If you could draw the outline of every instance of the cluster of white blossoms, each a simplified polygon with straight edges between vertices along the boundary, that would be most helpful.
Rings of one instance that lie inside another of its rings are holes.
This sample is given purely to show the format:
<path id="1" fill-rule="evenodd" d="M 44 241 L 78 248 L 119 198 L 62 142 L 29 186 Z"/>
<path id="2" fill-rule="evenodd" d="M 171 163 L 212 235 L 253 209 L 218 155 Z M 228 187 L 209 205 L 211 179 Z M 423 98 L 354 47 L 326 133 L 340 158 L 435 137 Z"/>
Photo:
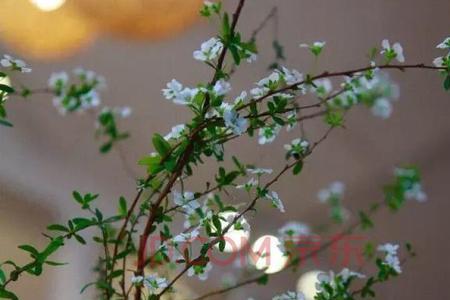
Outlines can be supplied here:
<path id="1" fill-rule="evenodd" d="M 436 46 L 436 48 L 448 51 L 447 55 L 438 57 L 433 60 L 433 64 L 438 67 L 449 67 L 450 65 L 450 37 L 447 37 L 447 38 Z"/>
<path id="2" fill-rule="evenodd" d="M 271 201 L 273 207 L 277 208 L 280 212 L 285 213 L 285 209 L 282 201 L 277 193 L 273 191 L 268 191 L 265 196 L 267 199 Z"/>
<path id="3" fill-rule="evenodd" d="M 416 170 L 411 168 L 397 168 L 393 171 L 398 180 L 401 184 L 404 191 L 404 195 L 406 199 L 411 200 L 415 200 L 419 202 L 423 202 L 427 201 L 427 196 L 423 189 L 421 184 L 420 179 Z"/>
<path id="4" fill-rule="evenodd" d="M 113 107 L 103 106 L 99 114 L 100 116 L 104 114 L 112 114 L 115 116 L 122 118 L 127 118 L 132 114 L 132 110 L 130 107 L 126 106 L 121 106 Z"/>
<path id="5" fill-rule="evenodd" d="M 195 265 L 190 268 L 189 269 L 187 275 L 190 277 L 194 276 L 194 275 L 198 277 L 198 279 L 204 281 L 208 279 L 209 272 L 211 271 L 212 267 L 212 263 L 210 262 L 208 262 L 205 266 Z"/>
<path id="6" fill-rule="evenodd" d="M 201 228 L 197 227 L 192 230 L 188 232 L 183 232 L 177 235 L 171 239 L 168 243 L 175 243 L 175 245 L 177 245 L 185 243 L 192 243 L 200 234 L 200 229 Z"/>
<path id="7" fill-rule="evenodd" d="M 193 52 L 193 55 L 194 59 L 205 62 L 210 62 L 217 58 L 220 54 L 223 49 L 223 43 L 218 38 L 214 37 L 202 43 L 200 49 Z"/>
<path id="8" fill-rule="evenodd" d="M 283 126 L 281 126 L 277 124 L 271 124 L 271 125 L 260 128 L 258 134 L 258 143 L 261 145 L 271 143 L 275 140 L 279 133 L 282 127 Z"/>
<path id="9" fill-rule="evenodd" d="M 132 284 L 137 285 L 142 285 L 146 286 L 150 294 L 155 294 L 157 293 L 168 286 L 168 280 L 155 274 L 154 274 L 149 275 L 144 277 L 142 276 L 132 276 L 131 281 Z"/>
<path id="10" fill-rule="evenodd" d="M 164 136 L 164 139 L 168 141 L 169 140 L 173 139 L 176 140 L 178 139 L 185 134 L 186 129 L 186 125 L 184 124 L 178 124 L 180 125 L 173 126 L 170 132 Z"/>
<path id="11" fill-rule="evenodd" d="M 343 295 L 348 296 L 349 292 L 347 291 L 348 287 L 348 284 L 351 279 L 357 278 L 362 279 L 366 277 L 365 275 L 357 272 L 352 271 L 347 268 L 343 268 L 337 275 L 332 270 L 327 273 L 323 272 L 317 275 L 317 281 L 315 285 L 317 291 L 322 294 L 326 296 L 326 295 L 330 296 L 330 294 L 339 294 Z M 346 299 L 345 297 L 341 299 Z"/>
<path id="12" fill-rule="evenodd" d="M 385 244 L 377 246 L 377 250 L 385 253 L 385 256 L 383 262 L 386 265 L 390 267 L 397 273 L 401 273 L 401 268 L 400 261 L 398 257 L 398 253 L 399 245 L 387 243 Z"/>
<path id="13" fill-rule="evenodd" d="M 319 79 L 314 81 L 314 86 L 311 86 L 310 89 L 313 92 L 320 98 L 324 98 L 330 95 L 330 94 L 333 90 L 333 85 L 330 79 L 326 78 L 322 78 L 324 79 Z"/>
<path id="14" fill-rule="evenodd" d="M 290 144 L 285 144 L 284 147 L 287 152 L 288 157 L 289 156 L 293 156 L 295 157 L 305 155 L 308 151 L 310 145 L 308 141 L 304 139 L 299 138 L 295 138 L 297 139 L 292 140 Z"/>
<path id="15" fill-rule="evenodd" d="M 198 88 L 194 88 L 184 87 L 181 83 L 174 79 L 166 84 L 166 88 L 162 90 L 164 97 L 168 100 L 172 100 L 176 104 L 182 105 L 186 105 L 190 104 L 192 99 L 198 94 L 199 90 Z"/>
<path id="16" fill-rule="evenodd" d="M 77 68 L 73 70 L 73 74 L 77 77 L 78 83 L 70 84 L 70 75 L 66 72 L 56 72 L 52 73 L 48 80 L 48 88 L 57 95 L 53 99 L 53 104 L 63 116 L 69 112 L 82 112 L 97 107 L 101 104 L 101 100 L 99 90 L 104 89 L 106 85 L 104 77 L 98 75 L 94 72 L 89 70 L 85 70 L 81 68 Z"/>
<path id="17" fill-rule="evenodd" d="M 369 75 L 355 74 L 355 76 L 346 80 L 342 85 L 345 91 L 339 95 L 327 101 L 333 107 L 340 107 L 346 109 L 348 109 L 357 104 L 362 103 L 370 107 L 372 114 L 377 117 L 384 119 L 388 118 L 392 115 L 393 109 L 392 103 L 398 99 L 400 94 L 398 86 L 390 81 L 388 74 L 376 69 Z"/>
<path id="18" fill-rule="evenodd" d="M 278 237 L 283 241 L 297 241 L 300 239 L 307 237 L 311 235 L 311 231 L 310 227 L 306 224 L 300 222 L 292 221 L 285 224 L 285 225 L 278 229 Z"/>
<path id="19" fill-rule="evenodd" d="M 298 292 L 288 291 L 286 293 L 273 297 L 272 300 L 304 300 L 306 299 L 303 293 L 302 292 Z"/>
<path id="20" fill-rule="evenodd" d="M 345 184 L 340 181 L 333 181 L 327 188 L 321 189 L 317 195 L 320 201 L 320 202 L 324 203 L 328 202 L 331 198 L 335 197 L 338 198 L 342 198 L 345 190 Z"/>
<path id="21" fill-rule="evenodd" d="M 179 206 L 187 213 L 191 213 L 196 209 L 200 207 L 200 206 L 199 202 L 195 199 L 195 197 L 194 193 L 187 191 L 181 193 L 175 190 L 172 194 L 174 203 Z"/>
<path id="22" fill-rule="evenodd" d="M 394 59 L 395 59 L 401 63 L 405 62 L 405 58 L 403 52 L 403 48 L 400 43 L 396 42 L 391 47 L 389 40 L 385 39 L 382 42 L 382 49 L 380 53 L 384 55 L 385 58 L 388 63 Z"/>
<path id="23" fill-rule="evenodd" d="M 28 73 L 32 71 L 33 70 L 29 67 L 27 65 L 23 60 L 14 58 L 10 55 L 4 54 L 3 58 L 0 61 L 0 65 L 5 68 L 7 68 L 13 71 L 18 71 L 22 73 Z"/>

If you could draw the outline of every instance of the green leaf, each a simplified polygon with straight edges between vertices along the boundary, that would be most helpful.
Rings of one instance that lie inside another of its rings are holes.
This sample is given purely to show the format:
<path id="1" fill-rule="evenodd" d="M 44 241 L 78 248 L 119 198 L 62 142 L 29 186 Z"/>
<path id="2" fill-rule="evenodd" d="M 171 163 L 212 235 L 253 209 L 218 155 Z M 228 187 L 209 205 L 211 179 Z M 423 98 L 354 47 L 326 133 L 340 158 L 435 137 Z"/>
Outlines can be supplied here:
<path id="1" fill-rule="evenodd" d="M 89 283 L 83 286 L 81 290 L 80 289 L 80 294 L 81 294 L 88 288 L 96 284 L 96 282 L 93 282 Z"/>
<path id="2" fill-rule="evenodd" d="M 448 91 L 450 90 L 450 74 L 449 74 L 444 81 L 444 88 L 447 92 Z"/>
<path id="3" fill-rule="evenodd" d="M 126 216 L 128 212 L 127 206 L 127 202 L 125 198 L 121 196 L 119 199 L 119 214 L 122 216 Z"/>
<path id="4" fill-rule="evenodd" d="M 5 273 L 4 272 L 0 266 L 0 284 L 3 285 L 5 283 L 6 279 Z"/>
<path id="5" fill-rule="evenodd" d="M 19 300 L 19 298 L 13 293 L 4 289 L 5 288 L 0 288 L 0 298 L 3 299 Z"/>
<path id="6" fill-rule="evenodd" d="M 33 257 L 37 257 L 39 255 L 39 251 L 37 249 L 30 245 L 21 245 L 19 246 L 18 247 L 18 248 L 30 253 L 32 256 Z"/>
<path id="7" fill-rule="evenodd" d="M 107 153 L 112 149 L 113 143 L 114 142 L 110 141 L 105 143 L 100 146 L 99 151 L 103 154 Z"/>
<path id="8" fill-rule="evenodd" d="M 0 119 L 0 125 L 2 125 L 8 127 L 13 127 L 13 124 L 8 121 L 4 119 Z"/>
<path id="9" fill-rule="evenodd" d="M 373 222 L 370 218 L 365 212 L 361 211 L 360 210 L 359 215 L 361 224 L 361 228 L 364 230 L 366 230 L 374 227 L 374 223 Z"/>
<path id="10" fill-rule="evenodd" d="M 73 191 L 72 193 L 73 197 L 77 203 L 82 204 L 80 205 L 84 205 L 84 200 L 80 193 L 76 191 Z"/>
<path id="11" fill-rule="evenodd" d="M 69 232 L 69 231 L 65 226 L 58 224 L 53 224 L 48 226 L 47 225 L 47 229 L 52 231 L 56 231 Z"/>
<path id="12" fill-rule="evenodd" d="M 297 162 L 293 169 L 293 174 L 296 175 L 297 175 L 302 171 L 303 167 L 303 161 L 301 160 L 298 162 Z"/>
<path id="13" fill-rule="evenodd" d="M 0 84 L 0 91 L 7 93 L 8 94 L 13 93 L 16 91 L 11 87 L 9 86 L 4 84 Z"/>
<path id="14" fill-rule="evenodd" d="M 157 133 L 153 135 L 152 141 L 156 151 L 163 157 L 167 155 L 171 149 L 171 148 L 170 144 L 159 134 Z"/>
<path id="15" fill-rule="evenodd" d="M 262 285 L 267 285 L 269 279 L 269 275 L 267 274 L 266 274 L 262 275 L 262 276 L 258 278 L 257 283 L 257 284 Z"/>

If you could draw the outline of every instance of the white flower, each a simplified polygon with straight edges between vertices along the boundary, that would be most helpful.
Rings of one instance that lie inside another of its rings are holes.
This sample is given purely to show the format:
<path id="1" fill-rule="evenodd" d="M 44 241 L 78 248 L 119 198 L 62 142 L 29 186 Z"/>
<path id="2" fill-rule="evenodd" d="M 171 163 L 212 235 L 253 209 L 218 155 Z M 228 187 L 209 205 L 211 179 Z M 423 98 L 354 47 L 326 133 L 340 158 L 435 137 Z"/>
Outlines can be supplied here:
<path id="1" fill-rule="evenodd" d="M 398 257 L 398 253 L 399 245 L 395 244 L 385 243 L 387 244 L 378 245 L 377 250 L 385 253 L 386 255 L 384 261 L 385 264 L 389 266 L 393 269 L 398 273 L 401 273 L 401 270 L 400 261 Z"/>
<path id="2" fill-rule="evenodd" d="M 436 46 L 439 49 L 450 49 L 450 37 L 447 37 L 445 40 Z"/>
<path id="3" fill-rule="evenodd" d="M 276 192 L 272 191 L 273 192 L 269 192 L 266 196 L 269 200 L 271 200 L 273 206 L 280 210 L 280 212 L 285 213 L 285 209 L 283 204 L 281 200 Z"/>
<path id="4" fill-rule="evenodd" d="M 237 185 L 236 187 L 237 189 L 241 189 L 243 188 L 248 191 L 250 191 L 252 188 L 257 186 L 258 185 L 258 181 L 254 178 L 251 178 L 248 182 L 242 185 Z"/>
<path id="5" fill-rule="evenodd" d="M 167 278 L 159 277 L 155 274 L 151 274 L 151 275 L 146 276 L 143 281 L 145 286 L 146 286 L 151 294 L 155 294 L 159 291 L 158 290 L 166 288 L 168 286 L 168 282 Z"/>
<path id="6" fill-rule="evenodd" d="M 287 291 L 287 292 L 281 295 L 276 296 L 271 299 L 273 300 L 304 300 L 306 299 L 303 293 L 301 292 L 297 292 Z"/>
<path id="7" fill-rule="evenodd" d="M 317 41 L 310 45 L 305 43 L 299 44 L 300 48 L 306 48 L 310 50 L 315 56 L 319 56 L 323 49 L 326 44 L 326 42 L 322 41 Z"/>
<path id="8" fill-rule="evenodd" d="M 418 183 L 414 183 L 409 189 L 405 191 L 405 196 L 407 199 L 411 199 L 415 200 L 419 202 L 423 202 L 427 201 L 427 196 L 423 190 L 421 184 L 417 182 Z"/>
<path id="9" fill-rule="evenodd" d="M 264 88 L 258 87 L 250 90 L 250 94 L 254 97 L 258 98 L 263 96 L 269 92 L 270 90 L 270 89 L 263 87 Z"/>
<path id="10" fill-rule="evenodd" d="M 183 134 L 185 130 L 186 126 L 183 124 L 178 124 L 180 125 L 173 126 L 170 132 L 166 135 L 164 137 L 165 140 L 176 139 L 180 138 Z"/>
<path id="11" fill-rule="evenodd" d="M 442 67 L 444 64 L 444 58 L 442 57 L 438 57 L 433 60 L 433 64 L 437 67 Z"/>
<path id="12" fill-rule="evenodd" d="M 3 67 L 8 68 L 12 69 L 10 70 L 15 70 L 19 71 L 23 73 L 28 73 L 32 71 L 32 69 L 28 67 L 27 66 L 27 65 L 23 60 L 17 59 L 5 54 L 1 60 L 0 59 L 0 63 Z"/>
<path id="13" fill-rule="evenodd" d="M 314 81 L 314 83 L 315 87 L 312 87 L 313 91 L 319 96 L 326 96 L 331 93 L 332 89 L 333 91 L 333 86 L 331 80 L 327 78 L 322 78 L 324 79 L 319 79 Z"/>
<path id="14" fill-rule="evenodd" d="M 405 62 L 405 59 L 402 46 L 398 42 L 393 44 L 391 48 L 391 46 L 389 40 L 385 39 L 382 42 L 382 47 L 381 54 L 385 54 L 385 55 L 389 60 L 393 58 L 395 58 L 401 63 Z"/>
<path id="15" fill-rule="evenodd" d="M 195 265 L 188 269 L 188 276 L 191 277 L 194 275 L 197 275 L 199 279 L 203 281 L 207 279 L 209 271 L 212 269 L 212 265 L 209 261 L 204 267 L 202 266 Z"/>
<path id="16" fill-rule="evenodd" d="M 189 232 L 183 232 L 174 237 L 173 237 L 172 241 L 175 243 L 179 244 L 180 243 L 189 243 L 195 240 L 199 235 L 199 229 L 198 227 Z"/>
<path id="17" fill-rule="evenodd" d="M 278 230 L 279 235 L 282 240 L 297 240 L 303 237 L 311 235 L 311 231 L 309 226 L 303 223 L 299 222 L 288 222 L 282 227 Z"/>
<path id="18" fill-rule="evenodd" d="M 239 96 L 235 98 L 234 105 L 234 107 L 238 107 L 246 102 L 247 93 L 246 91 L 242 91 L 240 95 Z"/>
<path id="19" fill-rule="evenodd" d="M 90 91 L 86 93 L 81 95 L 80 98 L 81 104 L 81 108 L 82 110 L 86 110 L 94 107 L 98 107 L 100 105 L 101 101 L 100 95 L 99 94 L 96 90 L 92 89 Z"/>
<path id="20" fill-rule="evenodd" d="M 234 134 L 239 135 L 241 135 L 246 132 L 248 125 L 248 120 L 244 118 L 239 116 L 239 115 L 235 110 L 230 108 L 226 108 L 224 111 L 223 116 L 225 124 L 225 126 L 232 130 Z"/>
<path id="21" fill-rule="evenodd" d="M 69 80 L 69 75 L 67 74 L 68 73 L 63 71 L 61 72 L 55 72 L 50 75 L 48 82 L 48 87 L 56 90 L 64 88 L 67 84 Z"/>
<path id="22" fill-rule="evenodd" d="M 131 279 L 131 283 L 137 285 L 135 284 L 140 284 L 144 281 L 144 277 L 142 276 L 137 276 L 133 275 Z"/>
<path id="23" fill-rule="evenodd" d="M 261 128 L 260 130 L 259 128 L 259 134 L 258 143 L 262 145 L 263 144 L 271 143 L 274 141 L 278 134 L 281 128 L 281 126 L 277 124 L 274 124 L 274 125 Z"/>
<path id="24" fill-rule="evenodd" d="M 341 280 L 346 283 L 349 279 L 354 278 L 359 278 L 361 279 L 366 277 L 365 275 L 357 272 L 352 271 L 347 268 L 345 268 L 341 270 L 341 272 L 337 275 L 339 276 L 343 279 Z"/>
<path id="25" fill-rule="evenodd" d="M 200 90 L 196 88 L 192 89 L 187 87 L 183 88 L 182 84 L 173 78 L 171 81 L 166 84 L 167 88 L 163 89 L 162 88 L 163 95 L 167 100 L 171 100 L 176 104 L 182 105 L 186 105 L 190 103 L 191 99 L 196 96 L 199 91 Z"/>
<path id="26" fill-rule="evenodd" d="M 380 98 L 376 100 L 371 108 L 371 111 L 374 116 L 379 117 L 383 119 L 386 119 L 390 117 L 392 113 L 393 109 L 391 102 L 386 98 Z"/>
<path id="27" fill-rule="evenodd" d="M 175 79 L 172 79 L 171 81 L 166 84 L 167 88 L 162 90 L 163 94 L 166 99 L 171 100 L 177 98 L 178 94 L 182 91 L 183 87 L 182 84 Z"/>
<path id="28" fill-rule="evenodd" d="M 303 80 L 303 75 L 298 71 L 294 69 L 292 70 L 290 70 L 283 66 L 281 72 L 286 84 L 291 85 L 295 84 Z"/>
<path id="29" fill-rule="evenodd" d="M 272 169 L 262 168 L 249 168 L 246 170 L 252 174 L 254 174 L 260 176 L 264 174 L 270 174 L 274 171 Z"/>
<path id="30" fill-rule="evenodd" d="M 199 50 L 194 51 L 193 54 L 194 59 L 201 61 L 211 61 L 218 57 L 223 48 L 223 43 L 217 38 L 214 37 L 206 41 L 201 44 L 201 49 Z"/>
<path id="31" fill-rule="evenodd" d="M 289 154 L 298 154 L 296 155 L 304 154 L 306 153 L 309 147 L 309 143 L 307 140 L 303 140 L 303 139 L 298 138 L 293 140 L 292 140 L 290 144 L 285 144 L 284 146 L 285 150 L 287 150 Z"/>
<path id="32" fill-rule="evenodd" d="M 345 190 L 345 186 L 342 182 L 338 181 L 337 181 L 330 183 L 329 187 L 320 190 L 318 194 L 319 201 L 323 203 L 328 202 L 331 197 L 338 197 L 338 198 L 342 197 Z"/>
<path id="33" fill-rule="evenodd" d="M 230 83 L 225 81 L 223 79 L 216 81 L 216 82 L 213 88 L 213 91 L 216 96 L 223 96 L 227 94 L 227 93 L 231 91 L 231 85 Z"/>
<path id="34" fill-rule="evenodd" d="M 130 116 L 132 112 L 132 110 L 131 108 L 127 106 L 122 106 L 124 107 L 115 107 L 113 110 L 115 114 L 122 118 L 126 118 Z"/>
<path id="35" fill-rule="evenodd" d="M 281 77 L 279 72 L 274 71 L 267 77 L 262 79 L 256 83 L 260 88 L 267 88 L 271 90 L 275 89 L 278 85 L 280 81 Z"/>
<path id="36" fill-rule="evenodd" d="M 186 212 L 190 213 L 200 207 L 200 205 L 196 199 L 195 201 L 195 198 L 194 193 L 190 192 L 187 191 L 182 194 L 177 191 L 173 191 L 173 200 L 175 204 L 181 206 Z"/>

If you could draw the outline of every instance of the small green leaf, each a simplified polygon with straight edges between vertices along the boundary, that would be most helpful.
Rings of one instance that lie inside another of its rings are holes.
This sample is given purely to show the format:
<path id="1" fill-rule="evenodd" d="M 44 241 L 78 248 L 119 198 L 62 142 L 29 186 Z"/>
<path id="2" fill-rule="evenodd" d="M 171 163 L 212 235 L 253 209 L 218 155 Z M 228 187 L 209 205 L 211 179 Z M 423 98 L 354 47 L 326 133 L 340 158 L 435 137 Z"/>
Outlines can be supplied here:
<path id="1" fill-rule="evenodd" d="M 167 155 L 171 149 L 171 148 L 170 144 L 159 134 L 157 133 L 153 135 L 152 141 L 156 151 L 163 157 Z"/>
<path id="2" fill-rule="evenodd" d="M 2 125 L 8 127 L 13 127 L 13 124 L 8 121 L 4 119 L 0 119 L 0 125 Z"/>
<path id="3" fill-rule="evenodd" d="M 448 91 L 450 90 L 450 74 L 449 74 L 444 81 L 444 88 L 447 92 Z"/>
<path id="4" fill-rule="evenodd" d="M 293 169 L 293 174 L 296 175 L 297 175 L 302 171 L 303 167 L 303 162 L 301 159 L 300 161 L 296 163 Z"/>
<path id="5" fill-rule="evenodd" d="M 257 283 L 257 284 L 262 285 L 267 285 L 269 278 L 268 274 L 266 274 L 262 275 L 262 276 L 258 278 Z"/>
<path id="6" fill-rule="evenodd" d="M 127 202 L 125 198 L 121 196 L 119 199 L 119 214 L 122 216 L 126 216 L 128 212 L 127 206 Z"/>
<path id="7" fill-rule="evenodd" d="M 11 87 L 9 86 L 4 84 L 0 84 L 0 91 L 7 93 L 8 94 L 13 93 L 16 91 Z"/>

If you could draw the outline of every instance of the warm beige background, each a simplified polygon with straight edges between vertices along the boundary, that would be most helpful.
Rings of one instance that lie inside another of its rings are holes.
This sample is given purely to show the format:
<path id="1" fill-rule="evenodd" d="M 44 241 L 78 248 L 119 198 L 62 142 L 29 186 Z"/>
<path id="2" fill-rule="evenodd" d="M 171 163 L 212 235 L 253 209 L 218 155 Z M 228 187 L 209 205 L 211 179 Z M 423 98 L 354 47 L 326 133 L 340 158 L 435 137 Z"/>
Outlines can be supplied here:
<path id="1" fill-rule="evenodd" d="M 401 163 L 417 163 L 423 170 L 424 184 L 431 200 L 426 204 L 410 203 L 397 217 L 384 213 L 378 215 L 376 231 L 372 238 L 377 241 L 412 241 L 420 255 L 404 267 L 404 274 L 381 289 L 380 299 L 443 299 L 450 274 L 448 229 L 450 225 L 448 195 L 450 168 L 449 113 L 450 95 L 442 91 L 440 78 L 435 72 L 413 72 L 392 75 L 401 85 L 402 94 L 392 118 L 386 121 L 375 118 L 365 109 L 357 109 L 348 115 L 347 129 L 335 132 L 308 161 L 301 177 L 286 178 L 276 186 L 289 212 L 282 214 L 262 205 L 259 214 L 251 218 L 253 238 L 264 233 L 272 233 L 287 220 L 299 220 L 317 225 L 326 220 L 325 208 L 317 203 L 315 195 L 319 188 L 336 179 L 343 179 L 347 184 L 346 205 L 356 210 L 381 197 L 380 186 L 390 180 L 392 167 Z M 18 255 L 15 245 L 34 240 L 35 244 L 43 240 L 39 234 L 47 223 L 66 219 L 78 213 L 77 206 L 70 201 L 70 194 L 73 189 L 102 194 L 102 206 L 112 211 L 119 195 L 130 197 L 134 194 L 134 184 L 123 168 L 116 153 L 101 157 L 93 140 L 93 121 L 87 116 L 59 117 L 48 97 L 35 97 L 30 101 L 14 100 L 9 103 L 10 118 L 16 124 L 14 129 L 0 128 L 0 260 Z M 411 62 L 429 62 L 441 53 L 433 47 L 450 33 L 450 2 L 446 0 L 421 1 L 359 0 L 322 1 L 302 0 L 249 0 L 239 25 L 248 34 L 275 4 L 280 8 L 280 39 L 286 46 L 288 65 L 306 72 L 313 69 L 309 55 L 297 47 L 300 42 L 327 40 L 327 48 L 317 68 L 331 70 L 352 68 L 365 63 L 365 52 L 385 37 L 403 43 L 407 60 Z M 134 163 L 141 155 L 150 151 L 150 137 L 154 131 L 166 132 L 175 124 L 185 122 L 189 116 L 182 107 L 171 105 L 160 96 L 160 89 L 173 77 L 188 85 L 210 78 L 210 70 L 191 59 L 191 53 L 204 40 L 215 33 L 213 24 L 202 23 L 180 37 L 156 43 L 135 43 L 105 38 L 68 60 L 50 63 L 31 61 L 34 72 L 20 79 L 34 88 L 44 85 L 50 72 L 83 65 L 105 75 L 110 86 L 103 99 L 107 105 L 130 105 L 135 112 L 132 120 L 128 120 L 122 124 L 132 132 L 132 138 L 122 145 L 130 164 Z M 71 244 L 70 248 L 60 255 L 58 259 L 70 262 L 70 266 L 47 272 L 44 280 L 28 279 L 17 288 L 23 299 L 86 299 L 77 293 L 90 274 L 89 264 L 95 260 L 96 250 Z M 234 143 L 227 149 L 262 167 L 276 167 L 283 159 L 282 145 L 290 136 L 284 135 L 271 146 L 258 148 L 255 140 L 244 139 Z M 232 85 L 236 94 L 263 75 L 273 55 L 270 47 L 272 30 L 268 28 L 261 36 L 259 65 L 246 65 L 236 75 Z M 288 274 L 275 276 L 270 287 L 252 286 L 220 299 L 266 299 L 286 289 L 294 289 L 298 274 Z M 306 130 L 311 138 L 319 136 L 324 128 L 316 122 L 306 123 Z M 208 290 L 219 284 L 220 277 L 217 269 L 210 284 L 191 283 L 199 289 Z M 212 169 L 203 168 L 194 186 L 198 186 L 203 179 L 210 178 Z M 227 7 L 233 7 L 236 1 L 228 0 Z M 142 169 L 133 166 L 135 172 L 142 174 Z M 15 53 L 2 46 L 2 52 Z"/>

